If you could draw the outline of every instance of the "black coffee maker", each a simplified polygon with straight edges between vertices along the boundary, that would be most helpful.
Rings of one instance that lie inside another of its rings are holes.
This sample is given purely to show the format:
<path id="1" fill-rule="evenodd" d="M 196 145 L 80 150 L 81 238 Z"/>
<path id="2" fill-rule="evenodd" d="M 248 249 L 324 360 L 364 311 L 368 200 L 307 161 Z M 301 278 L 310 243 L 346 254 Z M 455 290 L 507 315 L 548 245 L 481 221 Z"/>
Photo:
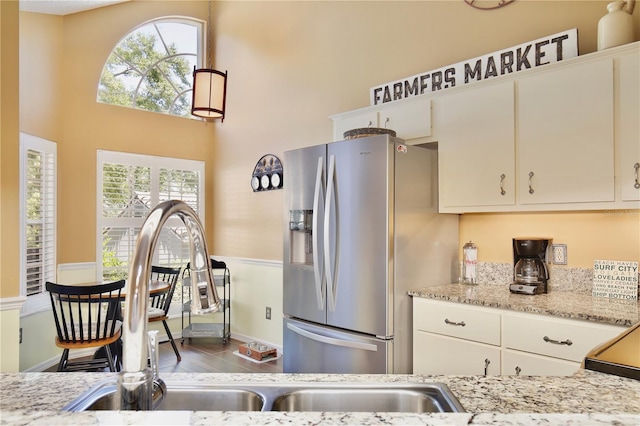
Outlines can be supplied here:
<path id="1" fill-rule="evenodd" d="M 510 292 L 530 295 L 548 293 L 548 284 L 549 274 L 546 262 L 547 254 L 547 250 L 551 241 L 550 239 L 534 238 L 525 238 L 519 239 L 513 238 L 514 268 L 514 281 L 510 286 Z"/>

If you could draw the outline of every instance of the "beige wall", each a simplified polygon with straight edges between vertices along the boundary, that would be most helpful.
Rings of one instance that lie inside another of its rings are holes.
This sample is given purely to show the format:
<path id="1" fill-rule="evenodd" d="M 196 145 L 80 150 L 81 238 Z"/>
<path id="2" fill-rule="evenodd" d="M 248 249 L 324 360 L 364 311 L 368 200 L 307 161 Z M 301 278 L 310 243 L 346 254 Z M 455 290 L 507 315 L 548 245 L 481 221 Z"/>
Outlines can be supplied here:
<path id="1" fill-rule="evenodd" d="M 206 160 L 206 227 L 212 253 L 226 257 L 282 260 L 282 191 L 252 193 L 248 180 L 258 159 L 268 153 L 281 156 L 285 150 L 330 141 L 333 133 L 329 115 L 369 106 L 369 87 L 440 67 L 568 29 L 578 27 L 580 54 L 595 52 L 597 21 L 605 14 L 607 1 L 537 1 L 519 0 L 497 11 L 477 11 L 460 0 L 443 1 L 307 2 L 235 1 L 213 2 L 214 66 L 229 72 L 226 122 L 206 123 L 95 103 L 97 84 L 104 62 L 115 44 L 133 27 L 158 16 L 184 15 L 207 19 L 207 3 L 203 1 L 134 1 L 62 17 L 21 13 L 20 50 L 21 80 L 31 75 L 37 83 L 20 86 L 20 130 L 59 143 L 58 263 L 95 262 L 96 149 L 101 149 Z M 626 214 L 580 213 L 462 215 L 461 240 L 473 239 L 480 247 L 480 260 L 511 262 L 510 237 L 525 235 L 547 235 L 569 246 L 569 266 L 589 266 L 594 258 L 611 257 L 639 260 L 637 210 Z M 2 265 L 17 263 L 17 125 L 5 129 L 5 117 L 15 117 L 15 108 L 5 113 L 5 104 L 16 105 L 16 94 L 5 97 L 6 72 L 14 85 L 18 77 L 5 70 L 5 33 L 5 6 L 2 0 L 2 217 Z M 2 268 L 1 297 L 18 295 L 17 270 Z M 249 273 L 237 294 L 256 294 L 271 288 Z M 254 308 L 263 317 L 262 299 L 238 308 L 238 312 Z M 640 39 L 640 8 L 635 8 L 636 40 Z M 253 331 L 244 329 L 240 332 L 260 337 L 262 324 Z M 269 333 L 277 338 L 276 323 L 272 321 Z M 5 144 L 5 132 L 12 134 Z"/>
<path id="2" fill-rule="evenodd" d="M 280 260 L 282 251 L 281 224 L 282 190 L 253 194 L 248 183 L 251 173 L 260 156 L 269 153 L 281 156 L 285 150 L 332 140 L 331 114 L 367 106 L 370 87 L 574 27 L 578 28 L 580 53 L 595 51 L 597 21 L 605 13 L 607 1 L 519 1 L 495 11 L 478 11 L 459 1 L 383 2 L 214 2 L 214 65 L 229 72 L 226 121 L 211 124 L 95 103 L 97 82 L 106 57 L 125 33 L 146 20 L 165 15 L 187 15 L 206 19 L 207 11 L 205 2 L 131 2 L 61 17 L 22 13 L 21 18 L 28 31 L 22 31 L 21 61 L 23 78 L 32 77 L 36 84 L 21 82 L 21 130 L 58 142 L 59 164 L 59 237 L 58 255 L 60 263 L 95 261 L 95 205 L 96 149 L 104 149 L 206 160 L 207 172 L 207 228 L 213 252 L 225 256 Z M 603 228 L 599 215 L 576 213 L 573 227 L 562 227 L 564 242 L 579 241 L 585 257 L 569 257 L 581 266 L 590 263 L 591 249 L 599 248 L 611 233 L 603 232 L 599 239 L 573 238 L 572 234 L 583 236 L 582 226 Z M 490 261 L 509 261 L 503 241 L 489 238 L 480 242 Z M 482 226 L 488 236 L 501 227 L 502 215 L 482 215 Z M 514 215 L 514 224 L 508 237 L 537 231 Z M 463 241 L 473 237 L 474 214 L 461 217 Z M 531 216 L 547 223 L 566 220 L 567 213 Z M 624 248 L 622 255 L 638 259 L 638 251 L 626 253 L 631 244 L 605 244 Z M 636 9 L 634 17 L 638 22 L 640 14 Z"/>
<path id="3" fill-rule="evenodd" d="M 460 221 L 461 242 L 474 241 L 478 247 L 479 260 L 483 262 L 511 262 L 513 257 L 512 250 L 512 237 L 534 237 L 553 238 L 554 243 L 566 244 L 568 253 L 568 267 L 592 268 L 594 259 L 640 261 L 640 210 L 620 210 L 573 213 L 565 212 L 528 214 L 524 213 L 476 214 L 462 215 Z"/>
<path id="4" fill-rule="evenodd" d="M 19 272 L 15 265 L 19 264 L 18 248 L 19 240 L 18 221 L 19 215 L 18 207 L 19 199 L 19 170 L 18 166 L 19 154 L 19 95 L 17 83 L 19 71 L 18 62 L 19 52 L 17 43 L 19 32 L 17 2 L 0 2 L 0 167 L 0 298 L 19 296 L 19 287 L 18 282 Z"/>
<path id="5" fill-rule="evenodd" d="M 19 362 L 17 345 L 19 333 L 19 315 L 21 303 L 19 296 L 19 272 L 15 265 L 19 263 L 17 246 L 19 242 L 18 221 L 19 214 L 18 207 L 19 194 L 18 189 L 19 171 L 18 167 L 19 149 L 19 95 L 17 83 L 19 71 L 18 64 L 18 45 L 16 41 L 19 35 L 18 14 L 18 3 L 1 1 L 0 6 L 0 353 L 0 372 L 14 372 L 19 370 Z"/>
<path id="6" fill-rule="evenodd" d="M 440 67 L 575 27 L 579 35 L 579 53 L 584 54 L 596 51 L 597 22 L 606 12 L 606 1 L 519 1 L 498 10 L 478 11 L 459 1 L 385 2 L 221 2 L 215 3 L 216 64 L 229 72 L 228 117 L 224 124 L 216 128 L 214 199 L 214 251 L 225 255 L 267 259 L 282 259 L 281 191 L 253 194 L 248 186 L 253 165 L 264 153 L 281 156 L 285 150 L 330 141 L 333 135 L 329 115 L 369 106 L 369 87 Z M 461 216 L 461 241 L 472 239 L 479 244 L 481 261 L 511 262 L 510 239 L 515 236 L 544 234 L 568 245 L 570 266 L 589 267 L 594 259 L 604 256 L 627 260 L 640 260 L 638 216 L 636 211 L 622 217 L 588 213 L 509 215 L 498 214 Z M 635 8 L 636 40 L 640 29 L 640 12 Z"/>

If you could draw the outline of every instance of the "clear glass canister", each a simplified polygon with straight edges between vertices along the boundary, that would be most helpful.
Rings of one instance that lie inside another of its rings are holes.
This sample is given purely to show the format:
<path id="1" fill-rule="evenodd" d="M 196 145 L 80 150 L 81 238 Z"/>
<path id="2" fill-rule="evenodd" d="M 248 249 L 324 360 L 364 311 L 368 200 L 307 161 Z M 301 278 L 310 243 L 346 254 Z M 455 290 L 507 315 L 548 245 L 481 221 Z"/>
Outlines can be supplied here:
<path id="1" fill-rule="evenodd" d="M 460 282 L 464 284 L 477 284 L 477 271 L 478 251 L 477 247 L 474 243 L 470 241 L 463 246 L 463 255 L 461 277 Z"/>

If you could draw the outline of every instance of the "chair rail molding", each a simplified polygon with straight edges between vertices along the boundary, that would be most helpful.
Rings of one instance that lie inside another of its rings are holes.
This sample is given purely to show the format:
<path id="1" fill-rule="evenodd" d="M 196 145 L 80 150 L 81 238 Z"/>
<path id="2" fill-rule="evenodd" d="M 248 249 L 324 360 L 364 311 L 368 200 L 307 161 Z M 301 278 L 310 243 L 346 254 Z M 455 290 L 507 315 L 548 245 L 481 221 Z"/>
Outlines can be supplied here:
<path id="1" fill-rule="evenodd" d="M 0 298 L 0 311 L 20 310 L 27 299 L 26 296 L 16 296 L 18 297 Z"/>

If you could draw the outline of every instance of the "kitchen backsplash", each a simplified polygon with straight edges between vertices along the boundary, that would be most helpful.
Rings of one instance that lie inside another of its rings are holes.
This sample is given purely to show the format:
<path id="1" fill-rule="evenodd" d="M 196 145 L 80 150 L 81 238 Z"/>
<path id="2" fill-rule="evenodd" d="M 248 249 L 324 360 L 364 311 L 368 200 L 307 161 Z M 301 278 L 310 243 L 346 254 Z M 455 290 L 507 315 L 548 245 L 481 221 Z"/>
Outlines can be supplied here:
<path id="1" fill-rule="evenodd" d="M 592 290 L 593 268 L 574 268 L 563 266 L 548 265 L 550 278 L 549 283 L 549 291 L 566 292 L 571 292 L 581 294 L 591 294 Z M 513 283 L 513 264 L 507 263 L 478 262 L 478 280 L 479 284 L 496 285 L 501 286 Z"/>

